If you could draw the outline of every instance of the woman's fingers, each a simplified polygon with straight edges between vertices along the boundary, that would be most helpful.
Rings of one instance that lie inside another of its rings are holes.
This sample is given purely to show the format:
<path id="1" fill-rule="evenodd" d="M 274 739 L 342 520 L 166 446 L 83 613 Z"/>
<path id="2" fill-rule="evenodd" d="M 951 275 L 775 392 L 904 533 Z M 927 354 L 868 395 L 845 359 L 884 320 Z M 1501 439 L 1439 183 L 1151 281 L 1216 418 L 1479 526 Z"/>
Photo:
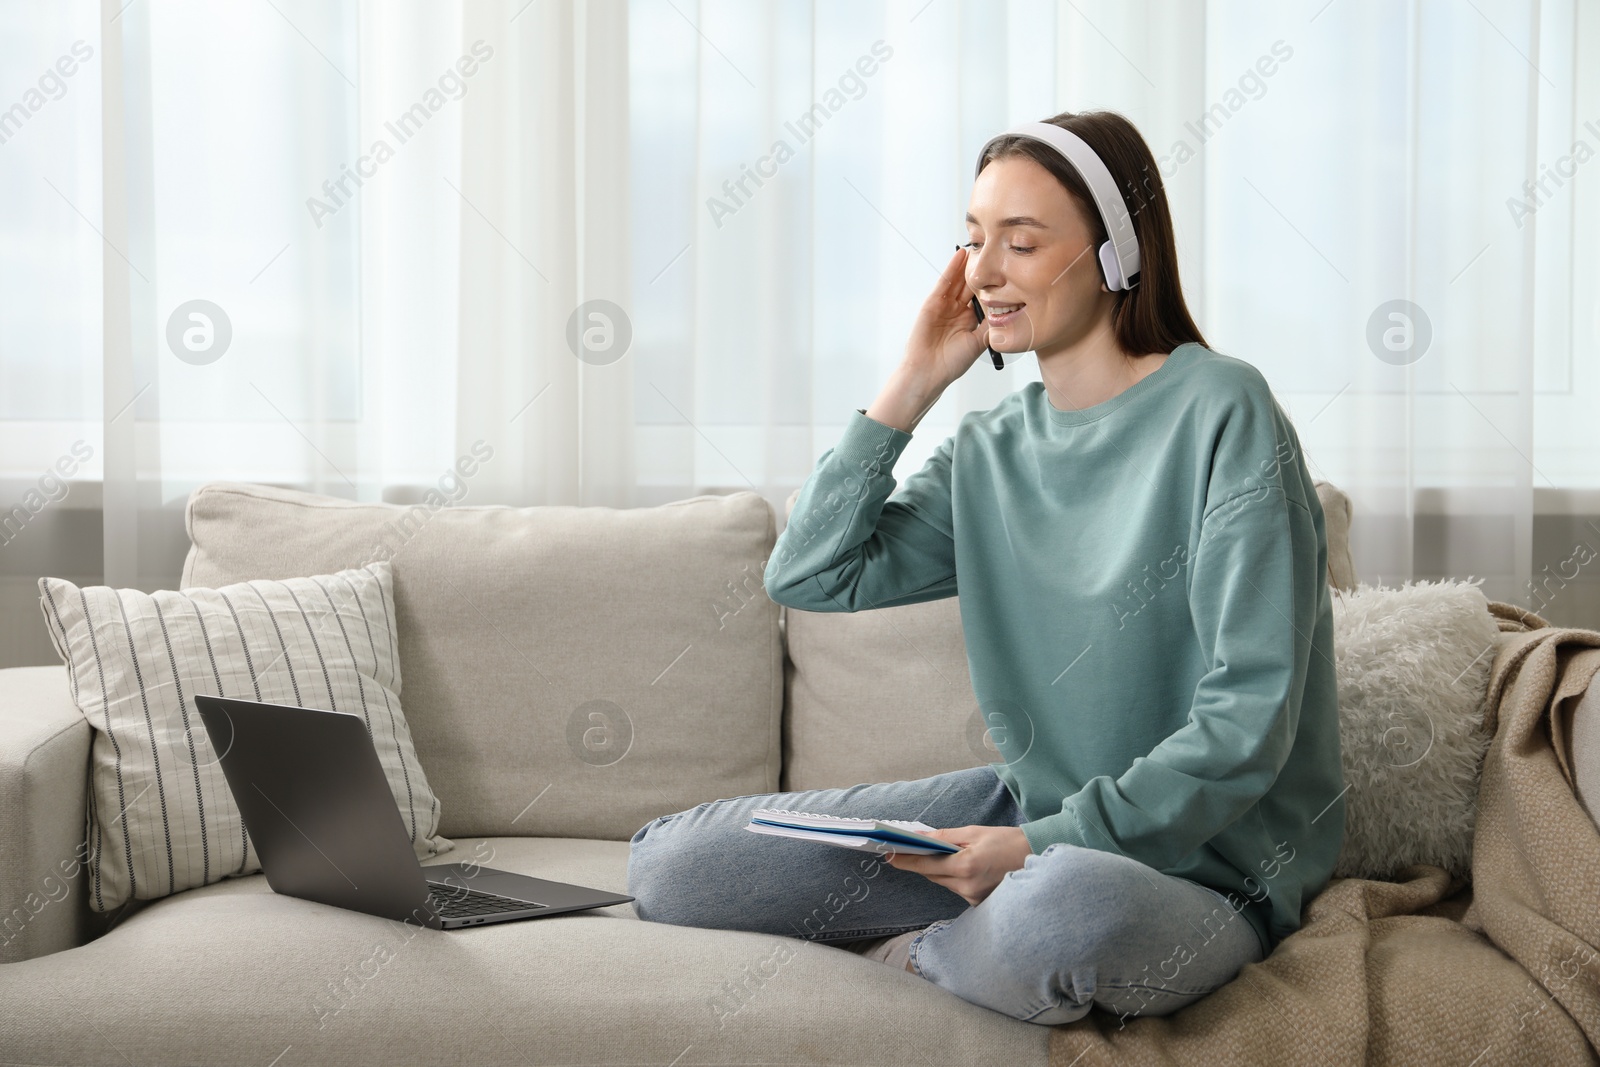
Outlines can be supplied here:
<path id="1" fill-rule="evenodd" d="M 964 248 L 958 245 L 951 259 L 942 273 L 941 278 L 945 295 L 950 300 L 965 293 L 966 287 L 964 274 L 966 258 L 966 252 Z"/>
<path id="2" fill-rule="evenodd" d="M 964 312 L 972 312 L 975 324 L 981 325 L 982 319 L 972 307 L 972 301 L 975 296 L 968 287 L 965 276 L 965 267 L 968 254 L 964 246 L 957 246 L 954 254 L 941 277 L 943 283 L 940 293 L 940 299 L 948 313 L 955 315 L 963 324 L 960 328 L 965 332 L 974 332 L 975 326 L 966 324 L 961 318 Z"/>

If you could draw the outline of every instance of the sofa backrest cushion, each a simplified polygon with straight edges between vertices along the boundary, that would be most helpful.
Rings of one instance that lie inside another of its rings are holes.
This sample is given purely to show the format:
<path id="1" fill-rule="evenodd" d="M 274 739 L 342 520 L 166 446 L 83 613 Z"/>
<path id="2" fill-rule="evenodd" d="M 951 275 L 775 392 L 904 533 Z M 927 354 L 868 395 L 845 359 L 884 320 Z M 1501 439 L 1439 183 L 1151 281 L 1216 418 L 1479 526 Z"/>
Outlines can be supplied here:
<path id="1" fill-rule="evenodd" d="M 1353 591 L 1358 583 L 1354 567 L 1349 538 L 1352 516 L 1352 505 L 1348 495 L 1328 481 L 1316 480 L 1314 486 L 1323 509 L 1329 574 L 1328 579 L 1332 588 L 1348 592 Z"/>
<path id="2" fill-rule="evenodd" d="M 718 798 L 774 791 L 779 785 L 783 657 L 777 607 L 762 589 L 763 566 L 776 540 L 773 509 L 755 492 L 702 496 L 646 508 L 466 506 L 434 495 L 422 506 L 362 503 L 293 490 L 238 483 L 210 483 L 193 491 L 186 520 L 192 544 L 181 580 L 189 586 L 328 573 L 380 558 L 391 561 L 405 706 L 417 753 L 441 802 L 440 832 L 453 837 L 516 835 L 626 839 L 649 819 Z"/>
<path id="3" fill-rule="evenodd" d="M 783 788 L 797 790 L 919 778 L 1001 760 L 987 734 L 969 672 L 957 596 L 918 604 L 854 613 L 817 613 L 785 608 L 783 613 L 787 645 Z M 1356 584 L 1347 540 L 1352 508 L 1346 495 L 1330 483 L 1319 481 L 1315 485 L 1325 514 L 1330 586 L 1348 590 Z M 790 514 L 800 491 L 796 488 L 787 499 L 785 514 Z"/>

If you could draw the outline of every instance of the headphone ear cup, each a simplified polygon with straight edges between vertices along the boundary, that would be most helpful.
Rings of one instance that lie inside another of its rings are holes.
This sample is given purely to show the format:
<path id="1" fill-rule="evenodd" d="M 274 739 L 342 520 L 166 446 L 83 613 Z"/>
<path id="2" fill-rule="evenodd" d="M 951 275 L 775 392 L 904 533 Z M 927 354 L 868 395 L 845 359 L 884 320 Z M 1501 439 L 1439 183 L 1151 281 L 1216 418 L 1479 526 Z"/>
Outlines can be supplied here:
<path id="1" fill-rule="evenodd" d="M 1120 265 L 1115 254 L 1115 250 L 1111 241 L 1107 240 L 1098 247 L 1098 257 L 1107 287 L 1113 292 L 1128 288 L 1126 282 L 1121 273 Z"/>

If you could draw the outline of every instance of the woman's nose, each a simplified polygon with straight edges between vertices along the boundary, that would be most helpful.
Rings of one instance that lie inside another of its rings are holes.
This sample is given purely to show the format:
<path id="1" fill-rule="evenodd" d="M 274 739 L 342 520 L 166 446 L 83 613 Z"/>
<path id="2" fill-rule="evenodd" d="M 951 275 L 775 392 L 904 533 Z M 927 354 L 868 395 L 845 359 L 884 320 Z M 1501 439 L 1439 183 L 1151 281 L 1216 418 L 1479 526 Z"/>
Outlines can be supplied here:
<path id="1" fill-rule="evenodd" d="M 997 292 L 1004 288 L 1004 280 L 994 272 L 978 270 L 969 274 L 967 281 L 968 288 L 975 294 L 990 293 Z"/>
<path id="2" fill-rule="evenodd" d="M 975 253 L 970 250 L 967 262 L 967 277 L 968 285 L 975 293 L 987 288 L 997 288 L 1000 282 L 999 273 L 994 267 L 995 260 L 989 256 L 989 245 L 986 245 Z"/>

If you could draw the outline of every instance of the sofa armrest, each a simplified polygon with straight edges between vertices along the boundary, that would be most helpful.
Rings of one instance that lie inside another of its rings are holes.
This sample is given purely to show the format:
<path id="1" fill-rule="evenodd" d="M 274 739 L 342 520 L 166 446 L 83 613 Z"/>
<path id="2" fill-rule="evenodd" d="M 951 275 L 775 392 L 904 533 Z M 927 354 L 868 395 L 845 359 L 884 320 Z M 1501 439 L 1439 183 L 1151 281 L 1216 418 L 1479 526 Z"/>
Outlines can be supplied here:
<path id="1" fill-rule="evenodd" d="M 0 964 L 20 961 L 77 946 L 90 938 L 97 925 L 88 905 L 84 844 L 91 730 L 71 697 L 65 666 L 0 669 L 0 814 L 0 943 Z"/>

